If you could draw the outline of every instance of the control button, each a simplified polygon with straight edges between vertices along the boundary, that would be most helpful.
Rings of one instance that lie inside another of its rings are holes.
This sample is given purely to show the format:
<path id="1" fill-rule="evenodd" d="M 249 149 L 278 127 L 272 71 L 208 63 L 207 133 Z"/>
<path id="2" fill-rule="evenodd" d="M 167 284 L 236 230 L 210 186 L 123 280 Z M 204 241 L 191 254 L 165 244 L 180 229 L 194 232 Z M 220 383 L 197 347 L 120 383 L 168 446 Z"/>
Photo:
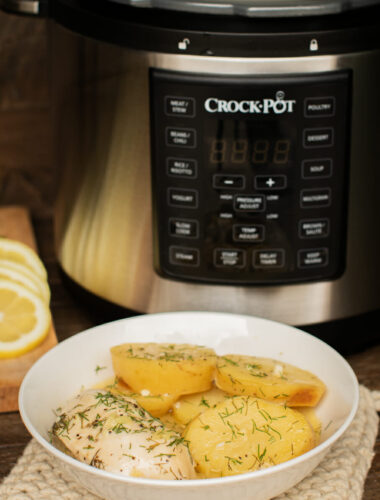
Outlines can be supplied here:
<path id="1" fill-rule="evenodd" d="M 167 158 L 167 173 L 169 176 L 191 178 L 197 178 L 197 160 L 193 159 L 171 158 Z"/>
<path id="2" fill-rule="evenodd" d="M 329 117 L 334 116 L 335 112 L 335 97 L 321 97 L 309 98 L 305 99 L 304 111 L 305 117 Z"/>
<path id="3" fill-rule="evenodd" d="M 253 252 L 253 267 L 256 268 L 266 269 L 273 268 L 279 268 L 284 267 L 285 263 L 285 251 L 282 249 L 270 249 L 266 250 L 257 250 Z"/>
<path id="4" fill-rule="evenodd" d="M 197 238 L 199 235 L 198 225 L 198 221 L 189 219 L 169 218 L 169 233 L 171 236 L 189 238 Z"/>
<path id="5" fill-rule="evenodd" d="M 258 225 L 245 225 L 237 224 L 233 226 L 233 240 L 237 242 L 259 242 L 264 240 L 265 229 L 264 225 L 256 224 Z"/>
<path id="6" fill-rule="evenodd" d="M 216 267 L 233 268 L 241 268 L 245 266 L 245 253 L 243 250 L 229 249 L 215 249 L 214 254 L 214 263 Z"/>
<path id="7" fill-rule="evenodd" d="M 195 148 L 196 144 L 196 129 L 172 127 L 166 127 L 166 146 L 173 146 L 189 148 Z"/>
<path id="8" fill-rule="evenodd" d="M 188 190 L 177 188 L 168 188 L 168 204 L 172 206 L 182 207 L 187 208 L 197 208 L 198 202 L 198 192 L 195 190 Z"/>
<path id="9" fill-rule="evenodd" d="M 328 147 L 333 145 L 334 139 L 334 132 L 333 128 L 314 128 L 310 129 L 304 129 L 303 134 L 304 147 L 307 148 Z"/>
<path id="10" fill-rule="evenodd" d="M 235 195 L 234 202 L 234 209 L 241 212 L 261 212 L 265 210 L 265 197 L 262 195 Z"/>
<path id="11" fill-rule="evenodd" d="M 319 267 L 323 267 L 328 265 L 329 254 L 327 248 L 320 248 L 316 249 L 304 249 L 298 251 L 298 267 L 301 268 Z"/>
<path id="12" fill-rule="evenodd" d="M 332 175 L 332 159 L 311 159 L 309 160 L 304 160 L 302 163 L 302 176 L 304 179 L 315 178 L 326 178 Z"/>
<path id="13" fill-rule="evenodd" d="M 186 97 L 166 96 L 165 99 L 165 114 L 169 116 L 174 116 L 195 117 L 195 99 L 190 97 Z"/>
<path id="14" fill-rule="evenodd" d="M 255 188 L 259 190 L 276 190 L 285 189 L 287 185 L 287 179 L 285 175 L 259 175 L 255 177 Z"/>
<path id="15" fill-rule="evenodd" d="M 231 175 L 215 174 L 213 177 L 213 187 L 217 189 L 243 189 L 245 186 L 245 180 L 244 176 L 240 175 Z"/>
<path id="16" fill-rule="evenodd" d="M 301 191 L 301 195 L 300 204 L 302 208 L 310 208 L 325 207 L 331 204 L 331 188 L 324 188 L 322 189 L 305 189 Z"/>
<path id="17" fill-rule="evenodd" d="M 169 259 L 172 265 L 178 265 L 193 266 L 195 267 L 199 266 L 199 250 L 195 248 L 172 246 L 169 249 Z"/>
<path id="18" fill-rule="evenodd" d="M 306 219 L 300 221 L 299 226 L 299 234 L 300 238 L 308 239 L 311 238 L 321 238 L 329 236 L 330 224 L 328 219 Z"/>

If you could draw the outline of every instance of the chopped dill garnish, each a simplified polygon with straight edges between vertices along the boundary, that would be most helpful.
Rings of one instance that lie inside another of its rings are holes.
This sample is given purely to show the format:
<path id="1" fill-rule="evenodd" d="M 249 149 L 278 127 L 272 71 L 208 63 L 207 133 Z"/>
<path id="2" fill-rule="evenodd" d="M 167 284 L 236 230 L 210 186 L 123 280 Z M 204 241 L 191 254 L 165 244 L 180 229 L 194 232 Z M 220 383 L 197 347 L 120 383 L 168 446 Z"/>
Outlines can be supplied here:
<path id="1" fill-rule="evenodd" d="M 98 372 L 107 368 L 106 366 L 101 366 L 97 365 L 95 369 L 95 373 L 97 374 L 100 373 Z"/>

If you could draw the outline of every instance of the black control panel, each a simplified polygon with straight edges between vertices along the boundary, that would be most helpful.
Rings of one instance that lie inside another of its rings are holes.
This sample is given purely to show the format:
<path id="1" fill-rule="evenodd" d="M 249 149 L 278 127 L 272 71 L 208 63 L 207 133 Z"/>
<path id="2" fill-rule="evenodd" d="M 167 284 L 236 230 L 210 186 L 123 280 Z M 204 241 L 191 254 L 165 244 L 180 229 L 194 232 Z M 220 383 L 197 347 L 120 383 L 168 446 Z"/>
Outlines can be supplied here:
<path id="1" fill-rule="evenodd" d="M 346 71 L 285 77 L 219 77 L 151 70 L 151 126 L 155 261 L 156 272 L 166 277 L 210 283 L 241 284 L 262 284 L 298 282 L 336 278 L 344 272 L 348 173 L 349 169 L 350 73 Z"/>

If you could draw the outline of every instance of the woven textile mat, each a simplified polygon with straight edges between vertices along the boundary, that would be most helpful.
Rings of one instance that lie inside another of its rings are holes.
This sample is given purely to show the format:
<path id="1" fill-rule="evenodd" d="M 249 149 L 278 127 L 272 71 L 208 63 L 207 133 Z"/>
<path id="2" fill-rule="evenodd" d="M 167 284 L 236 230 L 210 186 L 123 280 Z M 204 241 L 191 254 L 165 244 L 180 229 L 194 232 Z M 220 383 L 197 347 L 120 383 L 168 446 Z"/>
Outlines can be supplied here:
<path id="1" fill-rule="evenodd" d="M 279 496 L 274 500 L 360 500 L 362 497 L 365 479 L 374 455 L 373 448 L 377 433 L 379 418 L 375 410 L 380 410 L 380 391 L 370 391 L 361 385 L 359 407 L 356 417 L 349 428 L 333 447 L 317 468 L 308 476 L 289 491 Z M 59 462 L 49 454 L 33 439 L 27 446 L 23 454 L 14 468 L 0 486 L 0 500 L 53 500 L 57 499 L 74 500 L 99 500 L 99 497 L 93 495 L 75 482 L 66 479 L 60 469 Z"/>

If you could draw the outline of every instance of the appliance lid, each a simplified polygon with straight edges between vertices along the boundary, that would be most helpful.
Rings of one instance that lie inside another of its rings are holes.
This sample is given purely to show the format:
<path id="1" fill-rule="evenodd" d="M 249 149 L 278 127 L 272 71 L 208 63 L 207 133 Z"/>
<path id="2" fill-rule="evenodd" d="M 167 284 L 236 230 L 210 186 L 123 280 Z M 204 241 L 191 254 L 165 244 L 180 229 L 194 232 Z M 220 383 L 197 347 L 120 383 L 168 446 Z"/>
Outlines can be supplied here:
<path id="1" fill-rule="evenodd" d="M 249 17 L 261 17 L 268 18 L 310 16 L 319 16 L 339 13 L 380 4 L 380 0 L 107 0 L 113 2 L 136 7 L 153 8 L 158 8 L 177 11 L 223 15 L 241 15 Z"/>

